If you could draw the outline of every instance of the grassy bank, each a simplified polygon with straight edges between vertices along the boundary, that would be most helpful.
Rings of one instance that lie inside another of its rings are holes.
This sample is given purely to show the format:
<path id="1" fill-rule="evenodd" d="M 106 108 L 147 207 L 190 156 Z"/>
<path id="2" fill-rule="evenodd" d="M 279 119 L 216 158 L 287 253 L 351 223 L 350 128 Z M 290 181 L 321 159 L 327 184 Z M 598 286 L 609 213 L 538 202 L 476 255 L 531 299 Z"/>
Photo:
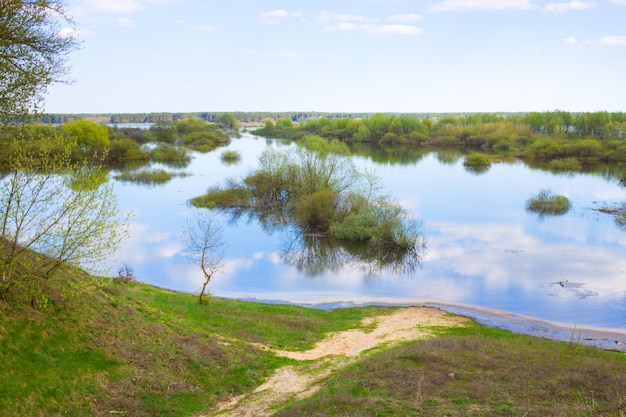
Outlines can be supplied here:
<path id="1" fill-rule="evenodd" d="M 343 309 L 330 312 L 293 307 L 213 299 L 201 306 L 192 295 L 171 292 L 135 282 L 104 279 L 88 291 L 42 310 L 0 306 L 0 415 L 40 416 L 143 415 L 176 416 L 205 415 L 230 397 L 252 391 L 281 366 L 298 366 L 295 360 L 277 356 L 271 349 L 286 351 L 307 350 L 330 333 L 362 327 L 361 319 L 397 310 L 381 308 Z M 354 364 L 330 375 L 319 392 L 311 398 L 279 405 L 275 410 L 280 416 L 468 415 L 617 416 L 626 413 L 626 358 L 621 354 L 513 334 L 473 324 L 465 328 L 439 329 L 437 338 L 377 349 L 361 356 Z"/>
<path id="2" fill-rule="evenodd" d="M 257 343 L 276 348 L 291 350 L 308 348 L 328 332 L 357 326 L 362 317 L 374 313 L 372 309 L 339 311 L 330 313 L 285 306 L 271 306 L 215 299 L 205 305 L 199 305 L 196 298 L 190 295 L 170 292 L 134 282 L 126 284 L 113 280 L 103 280 L 99 288 L 42 311 L 36 311 L 25 308 L 15 309 L 0 303 L 0 415 L 41 416 L 72 415 L 105 415 L 119 411 L 126 416 L 154 415 L 165 416 L 185 416 L 209 409 L 219 401 L 254 388 L 286 361 L 253 344 Z"/>

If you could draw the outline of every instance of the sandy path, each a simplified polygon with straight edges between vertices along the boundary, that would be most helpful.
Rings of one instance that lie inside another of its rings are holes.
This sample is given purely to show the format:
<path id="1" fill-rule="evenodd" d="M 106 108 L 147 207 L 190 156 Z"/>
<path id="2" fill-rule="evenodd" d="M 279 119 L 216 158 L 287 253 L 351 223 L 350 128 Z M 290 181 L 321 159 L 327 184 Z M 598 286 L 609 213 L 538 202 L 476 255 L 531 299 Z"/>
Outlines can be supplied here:
<path id="1" fill-rule="evenodd" d="M 292 398 L 300 399 L 309 397 L 319 390 L 321 382 L 333 372 L 354 362 L 357 356 L 364 351 L 381 345 L 403 341 L 423 339 L 433 336 L 430 327 L 446 327 L 463 326 L 467 319 L 449 315 L 445 311 L 434 308 L 422 307 L 402 308 L 390 315 L 378 316 L 364 320 L 362 326 L 366 329 L 356 329 L 332 334 L 324 340 L 320 342 L 311 350 L 298 352 L 273 351 L 278 355 L 301 361 L 311 361 L 298 366 L 289 366 L 278 369 L 267 381 L 251 393 L 236 397 L 218 406 L 216 410 L 207 416 L 250 417 L 261 417 L 270 416 L 276 411 L 274 407 Z"/>

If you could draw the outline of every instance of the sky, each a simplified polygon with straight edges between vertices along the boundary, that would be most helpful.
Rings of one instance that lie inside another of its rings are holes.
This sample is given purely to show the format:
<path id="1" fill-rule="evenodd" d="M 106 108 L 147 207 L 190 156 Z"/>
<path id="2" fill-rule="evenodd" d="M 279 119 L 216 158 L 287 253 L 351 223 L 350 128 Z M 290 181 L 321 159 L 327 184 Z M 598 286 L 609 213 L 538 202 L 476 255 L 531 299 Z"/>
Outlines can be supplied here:
<path id="1" fill-rule="evenodd" d="M 405 112 L 441 112 L 626 111 L 626 0 L 235 0 L 66 0 L 81 47 L 69 56 L 71 84 L 56 84 L 49 88 L 44 110 L 51 113 L 229 112 L 236 111 Z"/>

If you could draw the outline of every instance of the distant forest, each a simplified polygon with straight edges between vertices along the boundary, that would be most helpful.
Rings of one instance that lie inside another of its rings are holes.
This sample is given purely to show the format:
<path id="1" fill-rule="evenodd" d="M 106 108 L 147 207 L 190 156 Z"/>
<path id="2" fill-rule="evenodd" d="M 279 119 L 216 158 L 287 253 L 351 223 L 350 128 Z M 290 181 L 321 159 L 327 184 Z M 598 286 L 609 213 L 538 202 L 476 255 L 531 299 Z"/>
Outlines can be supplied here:
<path id="1" fill-rule="evenodd" d="M 241 123 L 260 124 L 267 119 L 279 120 L 284 119 L 289 119 L 297 123 L 324 118 L 331 119 L 365 119 L 381 113 L 362 113 L 364 112 L 343 113 L 313 112 L 193 112 L 181 113 L 160 112 L 156 113 L 100 113 L 90 114 L 86 113 L 70 114 L 48 114 L 38 118 L 37 121 L 45 123 L 60 124 L 76 120 L 90 120 L 105 123 L 117 124 L 122 123 L 147 123 L 168 122 L 193 118 L 198 118 L 213 123 L 221 116 L 225 114 L 233 114 Z M 473 113 L 382 113 L 387 116 L 393 115 L 415 117 L 421 119 L 429 119 L 435 122 L 444 117 L 469 115 Z M 490 114 L 501 116 L 521 115 L 523 113 L 510 113 L 503 112 Z"/>

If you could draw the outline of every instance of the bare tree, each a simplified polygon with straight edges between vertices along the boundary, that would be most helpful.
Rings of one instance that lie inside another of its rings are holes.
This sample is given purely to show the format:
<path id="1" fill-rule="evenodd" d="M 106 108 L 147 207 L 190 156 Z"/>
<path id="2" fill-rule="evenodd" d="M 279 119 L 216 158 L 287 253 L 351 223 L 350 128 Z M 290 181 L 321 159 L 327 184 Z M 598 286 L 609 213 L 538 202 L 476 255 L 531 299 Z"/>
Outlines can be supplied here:
<path id="1" fill-rule="evenodd" d="M 205 278 L 199 296 L 199 302 L 202 303 L 203 296 L 206 295 L 206 289 L 210 281 L 223 265 L 225 242 L 223 239 L 223 230 L 219 222 L 208 212 L 196 212 L 193 217 L 187 223 L 183 233 L 186 254 L 189 259 L 200 265 Z"/>

